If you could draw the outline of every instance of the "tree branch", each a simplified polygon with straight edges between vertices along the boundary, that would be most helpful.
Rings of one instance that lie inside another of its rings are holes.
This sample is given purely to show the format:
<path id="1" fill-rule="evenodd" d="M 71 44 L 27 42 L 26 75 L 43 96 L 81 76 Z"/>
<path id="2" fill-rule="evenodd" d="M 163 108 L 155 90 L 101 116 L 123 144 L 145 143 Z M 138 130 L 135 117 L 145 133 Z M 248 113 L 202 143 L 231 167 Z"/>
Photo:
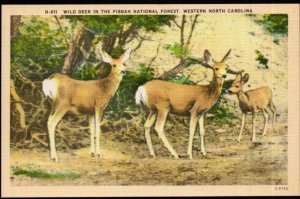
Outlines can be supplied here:
<path id="1" fill-rule="evenodd" d="M 160 43 L 157 48 L 157 52 L 155 56 L 153 57 L 148 65 L 148 68 L 150 68 L 152 64 L 155 60 L 157 57 L 159 53 Z"/>
<path id="2" fill-rule="evenodd" d="M 158 79 L 163 79 L 167 78 L 172 77 L 177 74 L 177 73 L 181 71 L 185 68 L 184 64 L 186 60 L 186 59 L 184 60 L 177 65 L 175 67 L 161 75 L 161 76 L 158 77 Z"/>
<path id="3" fill-rule="evenodd" d="M 183 50 L 184 44 L 184 31 L 186 20 L 185 21 L 186 16 L 184 14 L 182 17 L 182 24 L 180 30 L 181 31 L 180 34 L 181 47 L 180 52 L 181 50 L 180 57 L 180 61 L 183 62 L 183 52 L 184 48 Z"/>
<path id="4" fill-rule="evenodd" d="M 172 19 L 173 23 L 180 29 L 181 29 L 181 26 L 177 23 L 175 19 Z"/>
<path id="5" fill-rule="evenodd" d="M 57 24 L 58 24 L 60 29 L 63 34 L 64 40 L 68 49 L 70 46 L 69 42 L 65 34 L 64 33 L 62 26 L 57 16 L 58 15 L 54 15 L 54 17 L 56 20 Z"/>
<path id="6" fill-rule="evenodd" d="M 20 126 L 23 130 L 24 129 L 26 128 L 25 119 L 25 113 L 23 108 L 20 102 L 20 98 L 17 93 L 15 87 L 14 81 L 12 80 L 10 80 L 10 93 L 14 101 L 16 108 L 16 109 L 19 113 L 20 117 Z"/>
<path id="7" fill-rule="evenodd" d="M 189 35 L 187 41 L 185 45 L 185 49 L 189 47 L 191 40 L 194 30 L 195 26 L 197 22 L 197 19 L 199 15 L 195 15 L 194 19 L 192 23 Z"/>

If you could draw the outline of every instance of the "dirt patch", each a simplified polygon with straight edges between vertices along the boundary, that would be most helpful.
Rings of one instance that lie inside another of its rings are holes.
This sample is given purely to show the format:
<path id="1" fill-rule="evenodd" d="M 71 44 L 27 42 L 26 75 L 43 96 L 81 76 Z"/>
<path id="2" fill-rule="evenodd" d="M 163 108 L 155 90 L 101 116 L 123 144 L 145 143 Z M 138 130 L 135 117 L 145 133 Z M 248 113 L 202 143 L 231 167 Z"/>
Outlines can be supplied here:
<path id="1" fill-rule="evenodd" d="M 257 135 L 258 143 L 253 144 L 250 140 L 251 136 L 250 132 L 247 127 L 241 143 L 236 143 L 238 128 L 231 129 L 226 127 L 225 132 L 215 135 L 211 128 L 219 130 L 220 126 L 207 123 L 206 146 L 208 154 L 205 157 L 200 154 L 200 141 L 199 136 L 195 136 L 193 154 L 195 159 L 189 160 L 186 154 L 188 139 L 187 130 L 180 124 L 175 134 L 173 128 L 166 126 L 166 134 L 170 141 L 181 157 L 179 160 L 173 159 L 157 137 L 155 131 L 152 132 L 154 148 L 157 158 L 151 158 L 145 143 L 130 142 L 127 144 L 109 141 L 114 134 L 111 132 L 103 132 L 103 139 L 104 140 L 103 147 L 104 159 L 101 160 L 96 157 L 89 157 L 88 148 L 83 148 L 78 150 L 58 151 L 60 162 L 56 163 L 49 160 L 48 150 L 31 149 L 33 150 L 11 150 L 11 167 L 30 168 L 42 169 L 47 171 L 64 172 L 73 172 L 81 176 L 75 179 L 46 180 L 19 175 L 11 175 L 11 181 L 13 185 L 107 185 L 209 185 L 231 185 L 235 184 L 244 185 L 256 185 L 287 184 L 287 130 L 283 124 L 278 124 L 278 130 L 276 134 L 271 134 L 271 128 L 268 129 L 269 134 L 265 137 L 261 137 L 262 130 L 258 131 Z M 139 136 L 143 132 L 138 132 L 134 135 Z M 262 127 L 262 122 L 257 127 Z M 175 144 L 174 140 L 178 140 Z"/>

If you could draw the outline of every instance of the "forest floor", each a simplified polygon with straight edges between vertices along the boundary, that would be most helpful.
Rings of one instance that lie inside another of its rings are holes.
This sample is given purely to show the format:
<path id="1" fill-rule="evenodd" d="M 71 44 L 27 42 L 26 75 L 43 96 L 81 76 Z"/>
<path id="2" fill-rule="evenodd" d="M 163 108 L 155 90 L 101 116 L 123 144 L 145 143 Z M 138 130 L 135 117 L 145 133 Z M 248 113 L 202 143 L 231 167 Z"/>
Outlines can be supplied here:
<path id="1" fill-rule="evenodd" d="M 220 124 L 206 123 L 206 141 L 207 157 L 202 156 L 200 152 L 200 141 L 199 136 L 195 134 L 193 152 L 194 160 L 189 160 L 186 154 L 188 139 L 188 131 L 183 124 L 176 126 L 166 124 L 166 135 L 181 158 L 176 161 L 163 145 L 153 129 L 152 133 L 154 148 L 157 158 L 150 157 L 144 138 L 142 130 L 133 135 L 125 134 L 121 135 L 119 141 L 113 139 L 118 132 L 102 132 L 104 160 L 89 156 L 89 148 L 83 148 L 76 150 L 58 150 L 59 163 L 52 162 L 49 158 L 49 153 L 47 149 L 11 149 L 11 179 L 12 185 L 22 186 L 45 185 L 236 185 L 260 185 L 287 184 L 287 126 L 282 123 L 277 123 L 277 131 L 274 135 L 269 124 L 267 136 L 262 137 L 262 116 L 260 114 L 257 125 L 257 143 L 251 143 L 251 121 L 249 116 L 241 143 L 236 141 L 239 130 L 239 120 L 235 119 L 232 124 Z M 55 178 L 54 176 L 61 173 L 66 175 Z M 19 171 L 18 176 L 12 173 Z M 19 174 L 22 169 L 23 173 Z"/>

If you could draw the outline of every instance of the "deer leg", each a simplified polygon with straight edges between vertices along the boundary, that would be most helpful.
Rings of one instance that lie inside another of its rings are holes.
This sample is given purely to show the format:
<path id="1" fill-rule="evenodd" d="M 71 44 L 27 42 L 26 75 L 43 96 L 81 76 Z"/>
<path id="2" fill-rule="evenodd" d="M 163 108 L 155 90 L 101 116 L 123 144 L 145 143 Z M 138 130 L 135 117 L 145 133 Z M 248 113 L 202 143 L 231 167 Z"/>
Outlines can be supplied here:
<path id="1" fill-rule="evenodd" d="M 207 154 L 205 149 L 204 140 L 205 131 L 204 124 L 204 115 L 201 115 L 198 121 L 199 123 L 199 128 L 200 132 L 198 133 L 200 133 L 201 147 L 201 151 L 204 156 Z"/>
<path id="2" fill-rule="evenodd" d="M 192 148 L 194 135 L 197 123 L 197 116 L 196 114 L 192 114 L 191 117 L 189 131 L 190 129 L 189 136 L 189 141 L 187 154 L 189 157 L 189 159 L 193 159 L 192 154 Z"/>
<path id="3" fill-rule="evenodd" d="M 256 140 L 255 123 L 255 119 L 256 115 L 255 116 L 255 111 L 253 111 L 252 114 L 252 142 L 255 142 Z"/>
<path id="4" fill-rule="evenodd" d="M 65 114 L 67 111 L 63 109 L 56 109 L 53 114 L 52 114 L 49 116 L 47 125 L 48 125 L 49 138 L 50 144 L 50 159 L 51 159 L 56 162 L 58 162 L 58 158 L 56 150 L 55 137 L 55 129 L 57 125 L 62 118 Z"/>
<path id="5" fill-rule="evenodd" d="M 164 134 L 163 129 L 165 124 L 166 118 L 168 114 L 168 111 L 158 111 L 158 117 L 155 125 L 155 129 L 157 132 L 162 141 L 163 141 L 164 145 L 176 159 L 178 159 L 178 155 L 168 141 Z"/>
<path id="6" fill-rule="evenodd" d="M 240 142 L 241 141 L 243 129 L 244 129 L 245 121 L 246 114 L 244 113 L 242 113 L 242 120 L 241 127 L 237 141 Z"/>
<path id="7" fill-rule="evenodd" d="M 90 115 L 89 118 L 90 135 L 91 143 L 90 151 L 90 155 L 93 156 L 95 155 L 95 127 L 94 129 L 95 125 L 95 121 L 94 118 L 95 120 L 94 116 L 95 117 L 94 115 Z"/>
<path id="8" fill-rule="evenodd" d="M 272 123 L 273 133 L 276 133 L 275 127 L 276 115 L 276 110 L 275 106 L 272 101 L 270 101 L 269 106 L 269 107 L 273 114 L 273 118 Z"/>
<path id="9" fill-rule="evenodd" d="M 156 114 L 151 111 L 150 112 L 144 125 L 145 129 L 145 136 L 147 145 L 151 155 L 154 157 L 155 157 L 155 154 L 153 149 L 152 142 L 150 134 L 151 127 L 152 127 L 154 123 L 156 118 Z"/>
<path id="10" fill-rule="evenodd" d="M 266 110 L 264 109 L 262 109 L 263 114 L 264 118 L 264 125 L 263 136 L 266 136 L 266 131 L 268 119 L 268 114 Z"/>
<path id="11" fill-rule="evenodd" d="M 94 120 L 95 120 L 94 124 L 95 124 L 94 126 L 95 130 L 96 146 L 96 154 L 99 158 L 103 158 L 103 157 L 100 147 L 100 139 L 101 131 L 101 127 L 100 123 L 102 118 L 103 112 L 104 111 L 96 110 L 95 111 Z"/>

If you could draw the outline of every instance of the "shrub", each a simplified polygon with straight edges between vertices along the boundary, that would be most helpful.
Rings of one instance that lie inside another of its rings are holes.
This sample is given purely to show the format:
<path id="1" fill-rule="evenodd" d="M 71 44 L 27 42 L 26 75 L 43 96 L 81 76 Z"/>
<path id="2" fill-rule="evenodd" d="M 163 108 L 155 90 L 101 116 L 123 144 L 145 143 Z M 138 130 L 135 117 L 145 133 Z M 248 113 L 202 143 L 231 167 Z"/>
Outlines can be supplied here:
<path id="1" fill-rule="evenodd" d="M 270 33 L 272 34 L 276 34 L 284 36 L 288 35 L 288 15 L 286 14 L 265 14 L 264 16 L 263 14 L 263 19 L 260 19 L 256 20 L 256 22 L 262 25 L 263 25 L 264 29 Z"/>
<path id="2" fill-rule="evenodd" d="M 268 61 L 269 61 L 259 50 L 255 50 L 256 55 L 256 59 L 255 60 L 259 62 L 259 64 L 263 65 L 266 69 L 270 68 L 268 66 Z"/>
<path id="3" fill-rule="evenodd" d="M 116 94 L 113 96 L 109 103 L 107 110 L 108 112 L 112 112 L 111 116 L 116 118 L 120 118 L 125 115 L 126 117 L 124 110 L 132 110 L 136 107 L 135 102 L 135 96 L 134 96 L 136 91 L 139 86 L 154 78 L 154 69 L 146 66 L 145 64 L 140 64 L 138 67 L 138 71 L 136 72 L 131 71 L 127 71 L 126 74 L 121 82 Z"/>

